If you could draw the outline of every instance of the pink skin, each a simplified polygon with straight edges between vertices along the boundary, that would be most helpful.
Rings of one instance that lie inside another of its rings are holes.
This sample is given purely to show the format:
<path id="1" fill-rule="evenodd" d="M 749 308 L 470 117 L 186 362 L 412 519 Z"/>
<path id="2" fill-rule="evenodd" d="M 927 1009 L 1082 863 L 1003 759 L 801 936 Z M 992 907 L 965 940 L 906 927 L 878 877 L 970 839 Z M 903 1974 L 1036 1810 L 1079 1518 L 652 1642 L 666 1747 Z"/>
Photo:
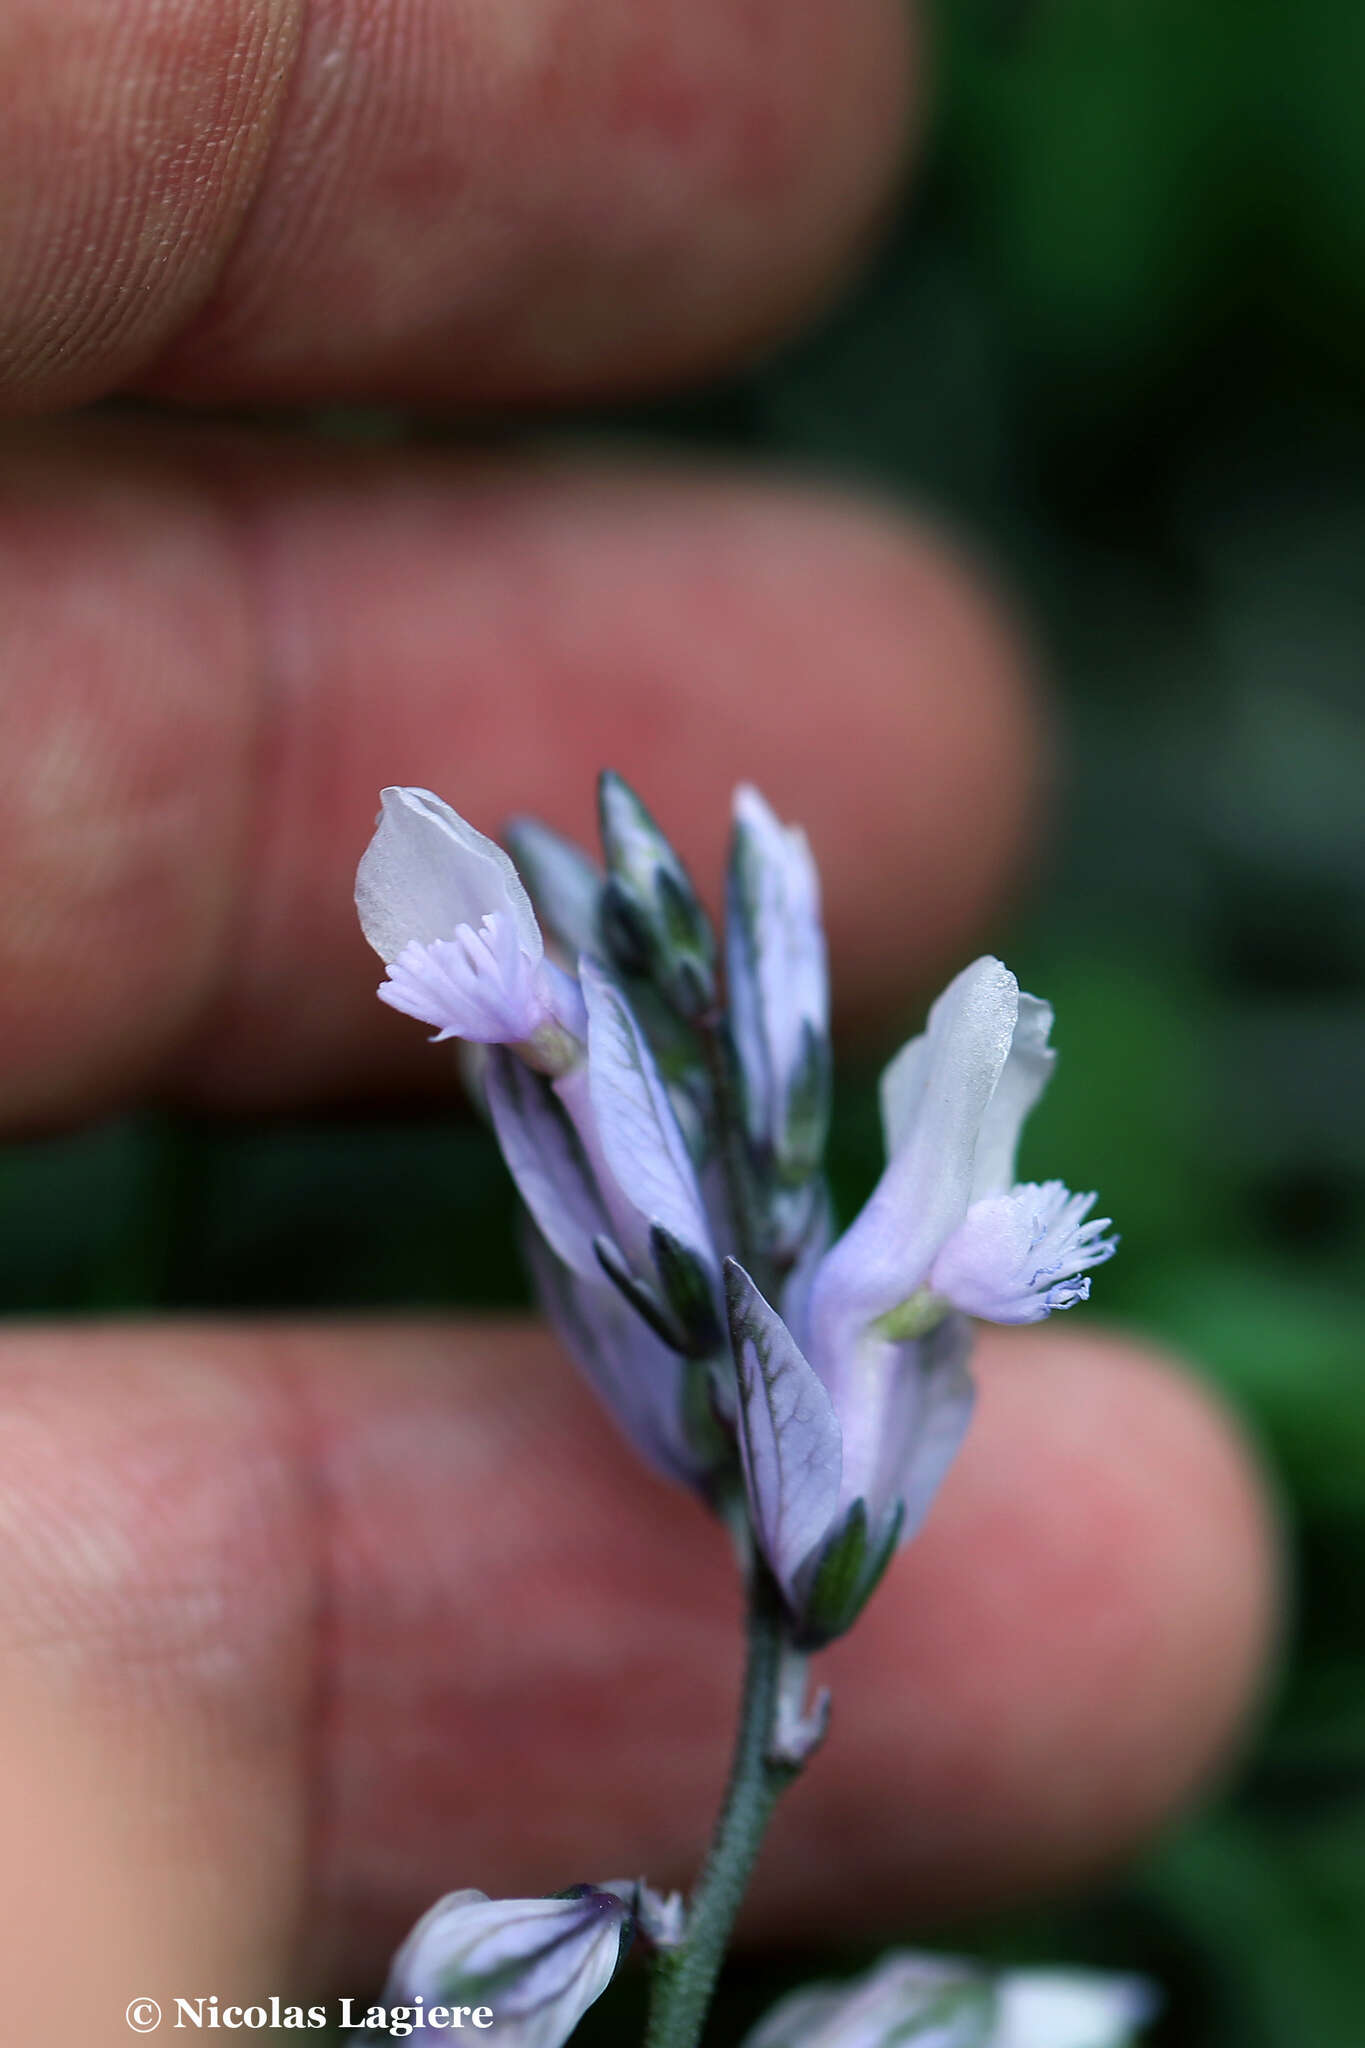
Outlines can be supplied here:
<path id="1" fill-rule="evenodd" d="M 0 391 L 25 412 L 83 401 L 129 383 L 190 400 L 308 400 L 330 395 L 537 400 L 674 379 L 769 338 L 826 295 L 880 205 L 902 147 L 911 73 L 911 16 L 894 0 L 597 0 L 516 0 L 494 7 L 461 0 L 174 0 L 155 8 L 85 0 L 7 0 L 0 16 L 0 71 L 21 85 L 0 139 L 0 190 L 8 195 L 0 277 L 9 346 Z"/>

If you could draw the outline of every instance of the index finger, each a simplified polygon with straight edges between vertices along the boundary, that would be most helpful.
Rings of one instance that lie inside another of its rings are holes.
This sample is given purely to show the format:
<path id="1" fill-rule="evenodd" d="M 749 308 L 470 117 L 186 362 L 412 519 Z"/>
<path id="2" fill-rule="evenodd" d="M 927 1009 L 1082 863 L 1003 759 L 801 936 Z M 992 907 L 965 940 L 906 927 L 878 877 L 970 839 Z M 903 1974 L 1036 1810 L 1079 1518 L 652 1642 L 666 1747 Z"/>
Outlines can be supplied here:
<path id="1" fill-rule="evenodd" d="M 188 0 L 1 0 L 0 69 L 12 98 L 0 140 L 0 408 L 30 411 L 77 403 L 130 384 L 196 400 L 371 395 L 471 400 L 549 399 L 683 375 L 778 331 L 824 289 L 880 202 L 900 149 L 910 67 L 909 10 L 892 0 L 566 0 Z"/>

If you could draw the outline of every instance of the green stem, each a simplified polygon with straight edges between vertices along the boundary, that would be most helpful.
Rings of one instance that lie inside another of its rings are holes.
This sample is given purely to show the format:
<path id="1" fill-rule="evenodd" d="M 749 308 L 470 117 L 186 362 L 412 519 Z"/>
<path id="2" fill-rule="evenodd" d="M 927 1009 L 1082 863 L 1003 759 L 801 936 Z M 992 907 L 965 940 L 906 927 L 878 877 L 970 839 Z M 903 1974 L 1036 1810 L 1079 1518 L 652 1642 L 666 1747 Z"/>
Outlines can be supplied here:
<path id="1" fill-rule="evenodd" d="M 684 1940 L 677 1948 L 661 1952 L 655 1964 L 645 2048 L 695 2048 L 703 2027 L 730 1933 L 779 1792 L 796 1777 L 799 1765 L 775 1754 L 780 1682 L 786 1645 L 782 1600 L 765 1567 L 758 1564 L 753 1575 L 748 1626 L 748 1656 L 736 1746 L 729 1781 L 702 1876 L 693 1895 Z"/>

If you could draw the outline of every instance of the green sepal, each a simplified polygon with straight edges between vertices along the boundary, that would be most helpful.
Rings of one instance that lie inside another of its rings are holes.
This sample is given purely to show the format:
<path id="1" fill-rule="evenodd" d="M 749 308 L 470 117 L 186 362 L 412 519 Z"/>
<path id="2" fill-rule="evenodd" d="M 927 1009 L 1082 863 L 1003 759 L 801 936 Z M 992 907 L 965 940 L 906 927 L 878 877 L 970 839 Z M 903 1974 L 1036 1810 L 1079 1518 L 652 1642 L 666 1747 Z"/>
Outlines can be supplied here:
<path id="1" fill-rule="evenodd" d="M 676 1014 L 693 1021 L 713 1009 L 716 999 L 714 937 L 710 922 L 673 847 L 640 799 L 618 774 L 605 770 L 599 781 L 599 817 L 608 877 L 599 910 L 604 942 L 618 971 L 650 978 Z"/>
<path id="2" fill-rule="evenodd" d="M 632 978 L 649 976 L 654 966 L 656 950 L 650 925 L 637 900 L 617 878 L 613 876 L 606 881 L 599 902 L 598 916 L 604 944 L 612 965 L 621 973 Z"/>
<path id="3" fill-rule="evenodd" d="M 800 1055 L 789 1084 L 782 1130 L 778 1145 L 778 1165 L 781 1178 L 788 1184 L 798 1184 L 814 1175 L 822 1165 L 828 1131 L 830 1105 L 831 1061 L 828 1041 L 807 1018 L 803 1025 Z"/>
<path id="4" fill-rule="evenodd" d="M 882 1577 L 895 1549 L 905 1509 L 899 1503 L 875 1543 L 870 1533 L 866 1501 L 860 1496 L 850 1507 L 839 1530 L 826 1545 L 800 1616 L 800 1641 L 803 1648 L 816 1648 L 834 1639 L 851 1627 Z"/>
<path id="5" fill-rule="evenodd" d="M 593 1248 L 602 1271 L 617 1288 L 629 1305 L 667 1346 L 685 1357 L 689 1350 L 687 1339 L 659 1296 L 633 1272 L 618 1248 L 610 1238 L 600 1235 L 593 1240 Z"/>
<path id="6" fill-rule="evenodd" d="M 651 1225 L 649 1236 L 651 1251 L 664 1299 L 685 1336 L 691 1356 L 704 1357 L 719 1349 L 724 1337 L 715 1308 L 711 1277 L 699 1257 L 658 1222 Z"/>
<path id="7" fill-rule="evenodd" d="M 683 1377 L 682 1412 L 684 1428 L 689 1442 L 699 1458 L 708 1468 L 713 1484 L 727 1474 L 738 1479 L 739 1462 L 733 1424 L 726 1421 L 724 1403 L 717 1383 L 719 1374 L 728 1368 L 717 1356 L 689 1361 Z"/>

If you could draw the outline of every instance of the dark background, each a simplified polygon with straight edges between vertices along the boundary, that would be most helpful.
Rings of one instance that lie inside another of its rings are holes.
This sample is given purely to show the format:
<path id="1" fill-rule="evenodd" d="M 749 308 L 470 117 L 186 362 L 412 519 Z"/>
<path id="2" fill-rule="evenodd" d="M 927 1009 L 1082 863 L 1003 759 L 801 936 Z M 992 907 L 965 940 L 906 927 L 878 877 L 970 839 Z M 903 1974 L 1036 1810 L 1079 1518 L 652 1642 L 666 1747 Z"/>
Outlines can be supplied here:
<path id="1" fill-rule="evenodd" d="M 1023 1165 L 1101 1189 L 1124 1234 L 1123 1254 L 1102 1276 L 1103 1313 L 1175 1344 L 1232 1397 L 1260 1440 L 1283 1489 L 1301 1586 L 1290 1666 L 1257 1752 L 1217 1807 L 1181 1824 L 1117 1882 L 1065 1907 L 927 1935 L 991 1954 L 1148 1968 L 1170 1993 L 1156 2041 L 1196 2048 L 1358 2048 L 1365 2039 L 1365 1311 L 1359 1281 L 1365 1230 L 1365 13 L 1360 1 L 963 0 L 940 6 L 936 127 L 910 202 L 868 276 L 815 335 L 723 388 L 601 425 L 746 451 L 874 485 L 945 520 L 1002 569 L 1034 617 L 1061 698 L 1064 806 L 1048 865 L 1012 924 L 988 937 L 1057 1007 L 1076 1059 L 1031 1128 Z M 510 1197 L 484 1138 L 460 1122 L 203 1126 L 153 1117 L 0 1154 L 0 1299 L 17 1312 L 492 1302 L 516 1298 Z M 842 1076 L 841 1192 L 856 1201 L 877 1167 L 870 1072 Z M 754 1968 L 735 1973 L 716 2034 L 728 2039 L 785 1980 Z M 597 2040 L 630 2038 L 636 1992 L 627 1980 L 588 2025 Z"/>

